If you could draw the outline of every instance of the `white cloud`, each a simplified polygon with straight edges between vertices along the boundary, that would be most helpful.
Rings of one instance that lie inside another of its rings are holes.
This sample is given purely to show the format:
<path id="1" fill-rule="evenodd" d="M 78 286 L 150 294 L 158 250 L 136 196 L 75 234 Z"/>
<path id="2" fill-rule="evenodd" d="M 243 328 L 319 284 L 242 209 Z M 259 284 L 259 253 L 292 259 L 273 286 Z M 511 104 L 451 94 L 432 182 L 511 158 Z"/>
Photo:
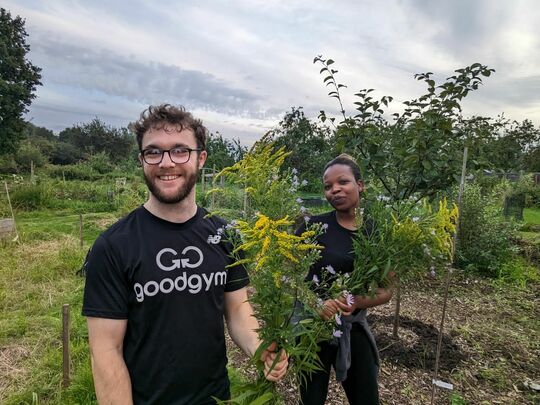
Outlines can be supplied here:
<path id="1" fill-rule="evenodd" d="M 109 113 L 112 121 L 118 122 L 152 102 L 170 101 L 184 104 L 198 111 L 226 136 L 235 133 L 250 139 L 274 125 L 290 107 L 302 105 L 307 114 L 314 116 L 322 109 L 337 112 L 337 104 L 325 94 L 330 90 L 322 84 L 319 67 L 311 62 L 318 53 L 335 60 L 339 81 L 349 86 L 342 92 L 347 110 L 352 110 L 355 90 L 375 87 L 377 96 L 390 95 L 395 97 L 394 109 L 399 109 L 402 101 L 418 97 L 425 87 L 413 79 L 413 73 L 431 71 L 441 81 L 456 69 L 479 61 L 498 70 L 494 76 L 486 79 L 483 87 L 467 98 L 464 113 L 495 116 L 501 112 L 540 123 L 540 98 L 538 88 L 540 73 L 540 11 L 534 0 L 507 2 L 477 1 L 427 2 L 419 0 L 395 0 L 378 3 L 348 0 L 331 2 L 238 0 L 228 2 L 210 1 L 154 1 L 110 2 L 103 0 L 84 2 L 6 0 L 4 7 L 26 18 L 32 60 L 43 69 L 45 88 L 40 88 L 33 109 L 57 111 L 54 125 L 59 126 L 61 110 L 65 111 L 66 126 L 79 114 L 84 117 Z M 47 126 L 47 114 L 34 114 L 42 120 L 39 124 Z"/>

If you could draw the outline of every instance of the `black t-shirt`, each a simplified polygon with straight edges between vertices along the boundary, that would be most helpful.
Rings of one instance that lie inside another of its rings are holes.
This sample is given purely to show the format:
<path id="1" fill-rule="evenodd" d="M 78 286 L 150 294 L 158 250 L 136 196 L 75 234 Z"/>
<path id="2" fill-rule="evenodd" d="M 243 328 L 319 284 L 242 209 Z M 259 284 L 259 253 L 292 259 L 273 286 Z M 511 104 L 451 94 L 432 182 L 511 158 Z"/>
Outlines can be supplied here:
<path id="1" fill-rule="evenodd" d="M 131 379 L 134 402 L 140 404 L 212 404 L 212 396 L 227 399 L 230 393 L 226 367 L 227 362 L 224 333 L 224 293 L 237 290 L 248 284 L 248 275 L 243 267 L 224 268 L 233 262 L 230 245 L 220 239 L 226 223 L 218 217 L 205 218 L 206 210 L 198 208 L 196 215 L 184 223 L 172 223 L 154 216 L 143 207 L 139 207 L 99 236 L 88 255 L 84 268 L 87 276 L 84 294 L 83 316 L 128 320 L 123 349 L 124 357 Z"/>
<path id="2" fill-rule="evenodd" d="M 356 231 L 349 230 L 341 226 L 336 219 L 336 212 L 332 211 L 324 214 L 311 217 L 309 222 L 322 224 L 326 230 L 317 238 L 317 243 L 325 248 L 321 252 L 319 260 L 312 265 L 308 274 L 306 277 L 306 281 L 312 282 L 313 289 L 324 299 L 332 298 L 327 295 L 328 285 L 334 281 L 335 277 L 334 273 L 339 274 L 350 274 L 354 269 L 354 257 L 352 241 Z M 306 226 L 302 226 L 298 232 L 302 233 Z"/>

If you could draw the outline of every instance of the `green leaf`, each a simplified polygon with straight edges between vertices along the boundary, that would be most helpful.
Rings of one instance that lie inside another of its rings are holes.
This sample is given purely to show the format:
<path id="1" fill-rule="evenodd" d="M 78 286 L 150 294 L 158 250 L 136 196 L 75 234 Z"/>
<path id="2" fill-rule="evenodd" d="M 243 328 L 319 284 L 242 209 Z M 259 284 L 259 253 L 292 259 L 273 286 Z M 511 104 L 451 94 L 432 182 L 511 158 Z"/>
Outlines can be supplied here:
<path id="1" fill-rule="evenodd" d="M 273 400 L 273 394 L 268 392 L 266 393 L 250 403 L 250 405 L 262 405 L 268 403 L 272 398 Z"/>
<path id="2" fill-rule="evenodd" d="M 333 61 L 335 60 L 329 59 L 328 59 L 326 63 L 327 65 L 328 66 L 336 62 Z"/>

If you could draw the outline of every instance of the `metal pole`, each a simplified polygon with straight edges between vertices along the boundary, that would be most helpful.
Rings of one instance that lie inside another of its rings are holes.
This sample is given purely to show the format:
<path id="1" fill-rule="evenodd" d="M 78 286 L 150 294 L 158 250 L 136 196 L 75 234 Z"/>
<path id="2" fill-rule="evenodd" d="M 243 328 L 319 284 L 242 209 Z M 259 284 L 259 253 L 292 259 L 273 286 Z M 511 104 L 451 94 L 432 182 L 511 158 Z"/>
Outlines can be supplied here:
<path id="1" fill-rule="evenodd" d="M 434 405 L 436 386 L 434 382 L 437 380 L 440 360 L 440 355 L 442 344 L 442 340 L 444 324 L 447 306 L 450 281 L 451 279 L 452 269 L 450 266 L 447 270 L 445 282 L 445 290 L 443 302 L 443 307 L 441 321 L 439 329 L 437 349 L 436 354 L 435 367 L 432 382 L 431 405 Z M 468 147 L 464 147 L 463 155 L 462 174 L 461 172 L 460 186 L 458 196 L 458 219 L 456 225 L 456 231 L 453 238 L 452 255 L 452 264 L 454 264 L 456 247 L 458 242 L 458 236 L 460 225 L 462 198 L 464 187 L 466 172 L 466 167 L 468 151 Z"/>

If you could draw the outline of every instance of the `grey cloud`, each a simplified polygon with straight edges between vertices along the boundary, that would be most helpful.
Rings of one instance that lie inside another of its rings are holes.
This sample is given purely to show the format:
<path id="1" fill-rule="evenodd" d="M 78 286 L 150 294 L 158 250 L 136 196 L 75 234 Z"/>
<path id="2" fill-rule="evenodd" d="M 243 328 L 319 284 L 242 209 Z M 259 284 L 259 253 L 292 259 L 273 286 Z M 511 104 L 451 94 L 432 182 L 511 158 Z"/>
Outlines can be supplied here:
<path id="1" fill-rule="evenodd" d="M 122 97 L 139 103 L 148 104 L 164 101 L 186 105 L 192 108 L 202 108 L 227 114 L 246 114 L 258 117 L 260 108 L 257 104 L 258 96 L 247 91 L 236 88 L 210 74 L 198 71 L 181 69 L 180 67 L 159 62 L 144 62 L 132 57 L 128 57 L 105 50 L 95 50 L 66 44 L 43 36 L 37 45 L 33 46 L 33 58 L 39 66 L 42 61 L 44 79 L 57 85 L 63 85 L 90 91 L 100 91 L 108 95 Z"/>
<path id="2" fill-rule="evenodd" d="M 514 107 L 530 107 L 534 105 L 540 105 L 540 75 L 534 75 L 517 78 L 495 81 L 491 83 L 484 79 L 484 85 L 477 90 L 483 97 L 499 104 L 503 104 L 510 105 Z"/>

